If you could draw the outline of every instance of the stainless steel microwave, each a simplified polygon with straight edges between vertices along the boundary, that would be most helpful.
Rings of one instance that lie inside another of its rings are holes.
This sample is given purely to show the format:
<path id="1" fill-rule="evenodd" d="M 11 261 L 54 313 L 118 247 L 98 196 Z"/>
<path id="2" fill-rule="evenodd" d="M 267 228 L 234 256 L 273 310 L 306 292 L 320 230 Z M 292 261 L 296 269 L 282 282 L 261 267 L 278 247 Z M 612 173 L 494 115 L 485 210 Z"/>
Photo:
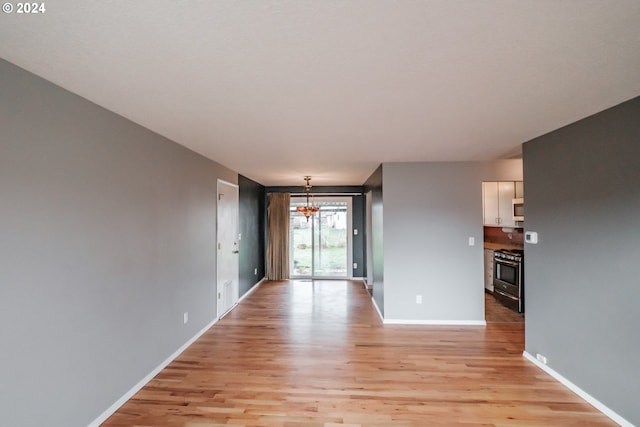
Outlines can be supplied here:
<path id="1" fill-rule="evenodd" d="M 522 198 L 515 198 L 512 200 L 512 204 L 513 220 L 516 221 L 524 221 L 524 199 Z"/>

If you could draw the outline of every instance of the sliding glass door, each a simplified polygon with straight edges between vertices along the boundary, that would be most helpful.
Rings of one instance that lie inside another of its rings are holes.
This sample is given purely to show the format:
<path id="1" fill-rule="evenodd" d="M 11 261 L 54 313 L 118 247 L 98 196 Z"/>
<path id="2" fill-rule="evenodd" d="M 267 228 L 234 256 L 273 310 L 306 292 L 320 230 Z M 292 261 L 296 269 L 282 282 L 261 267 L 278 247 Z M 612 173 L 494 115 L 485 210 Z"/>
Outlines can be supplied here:
<path id="1" fill-rule="evenodd" d="M 307 203 L 305 197 L 292 197 L 290 209 L 290 277 L 295 278 L 350 278 L 351 274 L 350 266 L 352 257 L 351 244 L 351 198 L 347 197 L 325 198 L 316 198 L 315 203 L 321 209 L 308 219 L 303 215 L 296 211 L 296 206 L 303 206 Z"/>

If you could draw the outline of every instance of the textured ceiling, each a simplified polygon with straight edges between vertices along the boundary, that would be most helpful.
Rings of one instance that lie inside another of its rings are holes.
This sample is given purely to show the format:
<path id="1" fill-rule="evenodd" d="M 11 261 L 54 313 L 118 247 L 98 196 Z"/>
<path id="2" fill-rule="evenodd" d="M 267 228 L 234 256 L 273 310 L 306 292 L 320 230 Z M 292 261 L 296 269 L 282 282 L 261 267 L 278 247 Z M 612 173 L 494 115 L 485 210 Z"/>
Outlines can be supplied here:
<path id="1" fill-rule="evenodd" d="M 127 0 L 115 1 L 58 0 L 45 2 L 47 12 L 37 15 L 0 14 L 0 56 L 5 59 L 179 143 L 265 185 L 303 185 L 302 175 L 312 175 L 314 185 L 361 184 L 381 162 L 417 161 L 485 160 L 512 156 L 524 141 L 640 95 L 640 4 L 639 0 L 399 1 L 378 0 L 202 1 Z"/>

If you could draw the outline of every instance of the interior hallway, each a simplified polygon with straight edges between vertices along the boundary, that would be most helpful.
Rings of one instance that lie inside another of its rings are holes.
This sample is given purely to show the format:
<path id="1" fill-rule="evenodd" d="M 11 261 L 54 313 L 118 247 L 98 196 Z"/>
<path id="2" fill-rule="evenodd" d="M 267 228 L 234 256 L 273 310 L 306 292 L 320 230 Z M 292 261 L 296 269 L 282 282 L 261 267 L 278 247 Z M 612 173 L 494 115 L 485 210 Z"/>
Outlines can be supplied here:
<path id="1" fill-rule="evenodd" d="M 241 426 L 283 427 L 298 426 L 562 426 L 572 425 L 609 426 L 617 425 L 523 358 L 523 323 L 491 323 L 484 327 L 464 327 L 383 325 L 362 282 L 336 281 L 283 281 L 264 283 L 214 326 L 104 423 L 107 427 L 126 426 L 186 427 Z"/>

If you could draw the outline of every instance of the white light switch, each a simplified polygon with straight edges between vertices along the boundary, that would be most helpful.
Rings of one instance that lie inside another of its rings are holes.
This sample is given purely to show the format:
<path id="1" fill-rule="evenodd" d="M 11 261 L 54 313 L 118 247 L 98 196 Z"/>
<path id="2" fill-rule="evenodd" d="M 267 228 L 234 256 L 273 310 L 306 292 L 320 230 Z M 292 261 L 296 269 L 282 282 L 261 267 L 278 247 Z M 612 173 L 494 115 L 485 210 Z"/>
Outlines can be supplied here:
<path id="1" fill-rule="evenodd" d="M 528 243 L 533 244 L 537 244 L 538 242 L 538 233 L 534 231 L 526 231 L 525 234 L 525 242 Z"/>
<path id="2" fill-rule="evenodd" d="M 354 235 L 358 235 L 358 229 L 354 229 L 353 232 Z"/>
<path id="3" fill-rule="evenodd" d="M 475 244 L 475 238 L 473 237 L 469 237 L 468 241 L 468 245 L 470 246 L 474 246 Z"/>

